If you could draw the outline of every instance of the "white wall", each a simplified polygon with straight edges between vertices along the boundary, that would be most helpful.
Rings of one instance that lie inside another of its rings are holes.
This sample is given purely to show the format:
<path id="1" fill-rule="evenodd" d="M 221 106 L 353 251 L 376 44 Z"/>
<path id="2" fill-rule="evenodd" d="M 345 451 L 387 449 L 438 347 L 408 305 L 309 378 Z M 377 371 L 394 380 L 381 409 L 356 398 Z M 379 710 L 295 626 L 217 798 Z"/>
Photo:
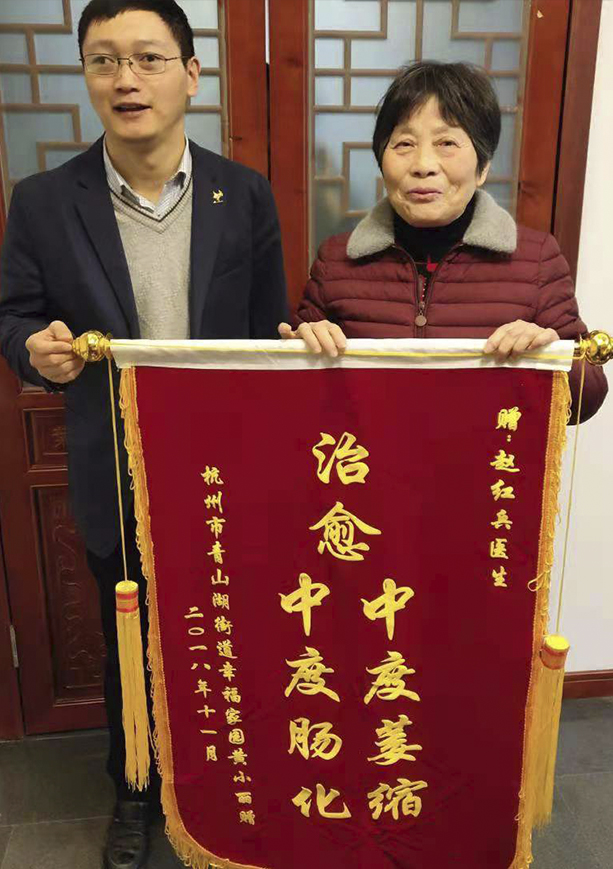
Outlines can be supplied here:
<path id="1" fill-rule="evenodd" d="M 580 428 L 578 461 L 563 602 L 561 630 L 569 639 L 572 647 L 567 669 L 571 671 L 613 669 L 613 361 L 607 368 L 610 394 L 604 406 L 594 418 Z M 582 317 L 590 328 L 600 328 L 613 333 L 613 86 L 613 0 L 603 0 L 603 5 L 589 146 L 577 281 L 577 294 Z M 567 452 L 565 474 L 567 490 L 570 464 L 569 456 L 575 429 L 568 429 L 571 436 Z M 559 539 L 564 535 L 564 520 L 559 527 Z M 556 613 L 555 598 L 552 594 L 552 613 Z M 559 577 L 560 562 L 559 558 L 555 572 Z M 557 547 L 561 553 L 561 538 Z"/>

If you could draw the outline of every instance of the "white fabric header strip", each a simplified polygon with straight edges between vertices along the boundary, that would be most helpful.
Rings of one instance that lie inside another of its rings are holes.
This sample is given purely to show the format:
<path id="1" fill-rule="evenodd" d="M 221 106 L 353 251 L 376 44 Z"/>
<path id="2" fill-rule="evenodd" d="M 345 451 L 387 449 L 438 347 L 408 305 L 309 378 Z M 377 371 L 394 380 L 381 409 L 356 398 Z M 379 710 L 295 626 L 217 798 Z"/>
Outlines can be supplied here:
<path id="1" fill-rule="evenodd" d="M 483 354 L 485 339 L 350 339 L 347 343 L 347 351 L 341 356 L 333 358 L 306 350 L 303 340 L 273 340 L 257 341 L 245 340 L 193 341 L 111 340 L 111 352 L 119 368 L 134 366 L 187 368 L 197 369 L 264 370 L 270 371 L 374 368 L 389 369 L 409 368 L 448 369 L 479 368 L 515 368 L 560 371 L 569 371 L 573 362 L 574 341 L 558 341 L 542 349 L 503 363 L 497 362 L 493 356 Z"/>

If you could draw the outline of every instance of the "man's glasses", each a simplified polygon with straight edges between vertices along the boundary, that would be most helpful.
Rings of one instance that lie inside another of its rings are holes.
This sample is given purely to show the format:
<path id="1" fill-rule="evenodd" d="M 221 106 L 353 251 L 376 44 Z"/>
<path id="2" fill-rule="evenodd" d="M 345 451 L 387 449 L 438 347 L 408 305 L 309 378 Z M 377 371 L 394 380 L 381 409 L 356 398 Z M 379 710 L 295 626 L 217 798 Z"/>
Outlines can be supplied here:
<path id="1" fill-rule="evenodd" d="M 138 74 L 151 75 L 161 74 L 165 72 L 167 62 L 178 59 L 190 59 L 185 56 L 167 57 L 152 53 L 137 53 L 127 57 L 120 57 L 104 54 L 88 54 L 81 58 L 85 72 L 96 75 L 111 76 L 116 75 L 120 68 L 121 61 L 127 61 L 132 71 Z"/>

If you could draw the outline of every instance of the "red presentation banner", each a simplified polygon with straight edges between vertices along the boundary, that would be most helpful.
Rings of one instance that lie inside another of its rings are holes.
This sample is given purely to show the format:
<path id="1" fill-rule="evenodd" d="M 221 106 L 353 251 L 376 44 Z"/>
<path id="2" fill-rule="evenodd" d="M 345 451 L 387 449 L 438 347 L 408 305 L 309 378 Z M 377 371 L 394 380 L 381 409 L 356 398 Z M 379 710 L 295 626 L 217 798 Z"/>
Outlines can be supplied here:
<path id="1" fill-rule="evenodd" d="M 568 402 L 566 374 L 530 370 L 389 370 L 235 371 L 137 367 L 123 370 L 122 399 L 136 498 L 139 540 L 150 600 L 149 654 L 153 673 L 156 735 L 169 837 L 187 865 L 284 869 L 449 869 L 524 869 L 530 862 L 530 825 L 526 809 L 526 753 L 539 652 L 545 631 L 555 512 Z"/>

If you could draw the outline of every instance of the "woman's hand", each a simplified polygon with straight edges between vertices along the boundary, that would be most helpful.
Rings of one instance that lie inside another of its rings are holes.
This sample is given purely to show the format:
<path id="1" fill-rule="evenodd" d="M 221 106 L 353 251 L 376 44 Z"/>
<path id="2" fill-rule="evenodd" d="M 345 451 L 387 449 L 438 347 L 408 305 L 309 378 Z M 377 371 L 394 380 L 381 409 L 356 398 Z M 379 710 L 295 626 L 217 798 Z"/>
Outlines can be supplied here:
<path id="1" fill-rule="evenodd" d="M 517 357 L 528 351 L 544 347 L 559 339 L 557 332 L 550 328 L 545 329 L 533 323 L 518 320 L 499 327 L 489 338 L 484 348 L 484 354 L 494 354 L 500 359 L 506 359 L 510 357 Z"/>
<path id="2" fill-rule="evenodd" d="M 284 340 L 298 338 L 304 340 L 309 350 L 318 354 L 322 352 L 332 357 L 336 357 L 346 349 L 346 338 L 339 326 L 328 321 L 324 320 L 310 323 L 302 323 L 295 332 L 288 323 L 281 323 L 278 327 L 279 336 Z"/>

